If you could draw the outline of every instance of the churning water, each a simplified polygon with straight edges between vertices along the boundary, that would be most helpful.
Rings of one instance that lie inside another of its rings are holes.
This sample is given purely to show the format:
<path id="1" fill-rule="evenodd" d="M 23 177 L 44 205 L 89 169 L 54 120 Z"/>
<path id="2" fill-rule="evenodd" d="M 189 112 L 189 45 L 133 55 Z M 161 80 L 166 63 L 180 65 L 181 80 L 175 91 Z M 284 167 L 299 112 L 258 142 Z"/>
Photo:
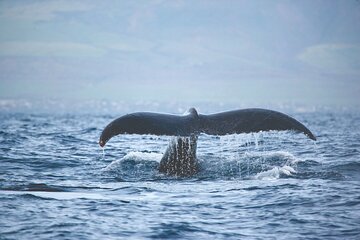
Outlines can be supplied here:
<path id="1" fill-rule="evenodd" d="M 101 115 L 85 115 L 23 114 L 1 113 L 0 119 L 0 239 L 141 239 L 145 238 L 216 239 L 360 239 L 360 113 L 356 111 L 320 112 L 291 114 L 305 124 L 319 139 L 315 143 L 303 135 L 290 132 L 276 132 L 232 135 L 220 137 L 204 135 L 199 135 L 197 156 L 200 160 L 201 171 L 195 177 L 179 178 L 163 175 L 157 170 L 162 154 L 170 141 L 170 137 L 129 135 L 117 136 L 110 141 L 104 151 L 98 147 L 98 138 L 104 126 L 117 116 Z"/>

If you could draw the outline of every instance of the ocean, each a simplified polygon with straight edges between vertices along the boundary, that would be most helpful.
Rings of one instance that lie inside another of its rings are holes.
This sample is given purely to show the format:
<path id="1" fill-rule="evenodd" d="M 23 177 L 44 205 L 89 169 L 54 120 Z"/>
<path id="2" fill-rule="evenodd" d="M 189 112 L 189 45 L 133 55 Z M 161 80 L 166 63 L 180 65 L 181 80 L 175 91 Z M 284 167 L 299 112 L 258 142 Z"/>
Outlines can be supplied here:
<path id="1" fill-rule="evenodd" d="M 360 110 L 341 110 L 323 109 L 312 111 L 295 111 L 285 112 L 302 122 L 317 136 L 317 142 L 310 140 L 305 135 L 288 131 L 280 132 L 276 131 L 222 136 L 199 135 L 197 155 L 202 169 L 193 177 L 176 177 L 163 175 L 157 170 L 161 157 L 171 138 L 166 136 L 136 135 L 123 135 L 112 138 L 103 150 L 99 147 L 98 140 L 102 129 L 112 120 L 122 114 L 57 113 L 17 113 L 6 111 L 0 114 L 0 239 L 360 239 Z"/>

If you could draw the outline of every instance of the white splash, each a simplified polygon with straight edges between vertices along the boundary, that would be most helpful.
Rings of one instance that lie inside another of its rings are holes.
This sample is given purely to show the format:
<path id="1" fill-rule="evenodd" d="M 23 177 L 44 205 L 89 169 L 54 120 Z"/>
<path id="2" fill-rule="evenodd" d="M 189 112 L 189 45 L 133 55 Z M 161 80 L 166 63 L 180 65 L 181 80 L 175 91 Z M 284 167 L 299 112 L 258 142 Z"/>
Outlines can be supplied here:
<path id="1" fill-rule="evenodd" d="M 160 162 L 161 159 L 163 154 L 159 153 L 155 153 L 149 152 L 151 153 L 141 152 L 130 152 L 121 159 L 113 161 L 108 166 L 103 169 L 103 171 L 110 171 L 116 169 L 118 169 L 123 161 L 130 160 L 134 161 L 139 163 L 143 161 L 153 161 Z"/>
<path id="2" fill-rule="evenodd" d="M 263 180 L 270 180 L 279 179 L 281 174 L 288 175 L 286 176 L 290 176 L 294 173 L 296 173 L 296 171 L 291 167 L 286 165 L 282 167 L 275 167 L 269 170 L 262 172 L 259 173 L 254 176 L 254 179 Z"/>

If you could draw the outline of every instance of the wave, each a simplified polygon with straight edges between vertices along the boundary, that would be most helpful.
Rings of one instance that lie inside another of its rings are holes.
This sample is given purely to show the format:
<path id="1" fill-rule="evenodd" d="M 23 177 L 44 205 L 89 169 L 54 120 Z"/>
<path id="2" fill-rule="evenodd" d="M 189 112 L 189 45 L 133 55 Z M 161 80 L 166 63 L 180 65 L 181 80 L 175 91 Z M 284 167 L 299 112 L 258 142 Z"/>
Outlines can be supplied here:
<path id="1" fill-rule="evenodd" d="M 218 158 L 208 158 L 201 162 L 203 172 L 199 174 L 203 177 L 218 178 L 228 178 L 251 179 L 270 179 L 280 178 L 286 176 L 290 176 L 296 173 L 296 165 L 300 160 L 290 153 L 281 151 L 274 152 L 245 152 L 245 153 L 234 157 Z"/>
<path id="2" fill-rule="evenodd" d="M 247 152 L 234 158 L 224 157 L 223 158 L 210 155 L 199 156 L 200 172 L 194 176 L 194 178 L 203 179 L 231 179 L 235 178 L 244 180 L 249 179 L 266 180 L 292 177 L 297 178 L 299 174 L 297 168 L 298 163 L 302 164 L 307 161 L 298 158 L 288 152 L 280 151 L 274 152 Z M 124 181 L 153 180 L 173 177 L 166 176 L 158 171 L 159 163 L 163 154 L 151 152 L 130 152 L 121 159 L 113 161 L 109 165 L 102 169 L 102 173 L 110 175 L 114 177 L 119 181 Z"/>
<path id="3" fill-rule="evenodd" d="M 58 186 L 46 185 L 48 184 L 42 183 L 31 183 L 27 184 L 21 185 L 10 186 L 6 188 L 1 189 L 3 190 L 12 191 L 23 191 L 30 192 L 34 191 L 47 192 L 62 192 L 66 191 L 66 190 Z"/>
<path id="4" fill-rule="evenodd" d="M 119 160 L 115 160 L 102 170 L 103 173 L 112 175 L 116 177 L 118 181 L 125 180 L 129 180 L 150 179 L 155 177 L 160 173 L 157 171 L 162 154 L 149 152 L 130 152 L 121 159 Z"/>
<path id="5" fill-rule="evenodd" d="M 357 174 L 360 170 L 360 162 L 346 162 L 348 163 L 343 163 L 337 164 L 331 167 L 331 168 L 335 170 L 339 170 L 351 172 L 356 172 Z"/>
<path id="6" fill-rule="evenodd" d="M 57 200 L 61 200 L 82 199 L 95 199 L 97 200 L 108 199 L 107 197 L 101 194 L 94 193 L 78 192 L 53 192 L 35 191 L 31 192 L 25 191 L 6 191 L 0 190 L 0 195 L 7 196 L 19 195 L 24 198 L 29 199 L 36 199 Z"/>
<path id="7" fill-rule="evenodd" d="M 255 175 L 254 179 L 265 180 L 269 180 L 276 179 L 280 178 L 281 175 L 290 176 L 292 176 L 293 173 L 297 173 L 296 172 L 292 167 L 288 166 L 285 166 L 281 167 L 275 167 L 267 171 L 261 172 Z"/>

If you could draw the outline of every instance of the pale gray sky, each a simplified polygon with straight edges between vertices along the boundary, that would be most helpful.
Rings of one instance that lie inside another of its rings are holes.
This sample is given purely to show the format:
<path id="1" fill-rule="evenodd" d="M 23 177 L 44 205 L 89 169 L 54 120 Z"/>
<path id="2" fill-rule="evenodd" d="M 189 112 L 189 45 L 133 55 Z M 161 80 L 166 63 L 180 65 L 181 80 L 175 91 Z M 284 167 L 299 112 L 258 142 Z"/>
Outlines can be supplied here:
<path id="1" fill-rule="evenodd" d="M 269 1 L 265 0 L 233 1 L 159 1 L 81 1 L 51 0 L 41 1 L 0 1 L 0 98 L 45 98 L 52 97 L 69 100 L 104 99 L 123 101 L 210 101 L 233 102 L 295 102 L 318 105 L 354 105 L 360 103 L 360 2 L 355 0 Z"/>

